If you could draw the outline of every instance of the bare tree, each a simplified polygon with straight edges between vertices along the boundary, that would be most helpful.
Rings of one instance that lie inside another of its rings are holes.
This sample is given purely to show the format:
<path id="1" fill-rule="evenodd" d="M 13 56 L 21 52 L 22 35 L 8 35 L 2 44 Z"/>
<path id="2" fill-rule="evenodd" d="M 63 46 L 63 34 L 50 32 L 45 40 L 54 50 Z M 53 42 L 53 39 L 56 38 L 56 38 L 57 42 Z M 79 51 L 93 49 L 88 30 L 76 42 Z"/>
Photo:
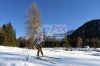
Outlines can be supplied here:
<path id="1" fill-rule="evenodd" d="M 27 39 L 31 39 L 30 42 L 33 43 L 33 42 L 38 35 L 40 35 L 41 31 L 41 26 L 40 17 L 40 13 L 38 8 L 36 4 L 34 3 L 32 3 L 31 6 L 28 11 L 26 24 L 27 31 L 26 29 L 27 35 Z"/>

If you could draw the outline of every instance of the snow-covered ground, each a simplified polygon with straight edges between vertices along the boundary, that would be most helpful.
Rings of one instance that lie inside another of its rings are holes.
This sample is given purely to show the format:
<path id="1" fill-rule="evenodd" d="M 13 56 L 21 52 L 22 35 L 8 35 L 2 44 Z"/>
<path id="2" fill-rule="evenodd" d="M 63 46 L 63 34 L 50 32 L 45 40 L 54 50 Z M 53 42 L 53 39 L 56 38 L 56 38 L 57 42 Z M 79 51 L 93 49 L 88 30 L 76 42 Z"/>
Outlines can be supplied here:
<path id="1" fill-rule="evenodd" d="M 13 47 L 10 47 L 0 46 L 0 66 L 100 66 L 100 52 L 92 51 L 64 51 L 63 49 L 51 48 L 45 48 L 43 49 L 44 55 L 52 57 L 60 58 L 62 59 L 47 58 L 46 57 L 42 59 L 45 59 L 51 62 L 40 60 L 33 57 L 36 57 L 36 51 L 38 50 L 25 49 Z M 49 63 L 52 62 L 57 63 L 55 64 Z M 28 60 L 27 61 L 28 54 L 29 56 Z"/>

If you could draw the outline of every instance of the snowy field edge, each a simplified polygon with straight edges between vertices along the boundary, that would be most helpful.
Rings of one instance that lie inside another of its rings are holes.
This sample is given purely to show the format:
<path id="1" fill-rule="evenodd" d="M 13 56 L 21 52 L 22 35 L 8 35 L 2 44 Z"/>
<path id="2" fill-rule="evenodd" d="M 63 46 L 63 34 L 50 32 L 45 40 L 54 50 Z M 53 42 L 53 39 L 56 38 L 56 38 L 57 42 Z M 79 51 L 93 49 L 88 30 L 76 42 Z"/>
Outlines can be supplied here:
<path id="1" fill-rule="evenodd" d="M 43 48 L 44 55 L 52 57 L 60 58 L 62 59 L 43 58 L 44 59 L 45 59 L 51 62 L 57 63 L 55 64 L 54 64 L 44 61 L 34 58 L 35 57 L 36 57 L 37 50 L 35 48 L 35 50 L 23 48 L 14 47 L 0 46 L 0 66 L 100 66 L 100 48 L 88 48 L 90 49 L 82 48 L 73 48 L 72 47 L 73 51 L 65 51 L 64 48 Z M 28 56 L 29 54 L 29 58 Z M 27 59 L 28 57 L 28 61 Z M 94 51 L 95 50 L 97 51 Z"/>

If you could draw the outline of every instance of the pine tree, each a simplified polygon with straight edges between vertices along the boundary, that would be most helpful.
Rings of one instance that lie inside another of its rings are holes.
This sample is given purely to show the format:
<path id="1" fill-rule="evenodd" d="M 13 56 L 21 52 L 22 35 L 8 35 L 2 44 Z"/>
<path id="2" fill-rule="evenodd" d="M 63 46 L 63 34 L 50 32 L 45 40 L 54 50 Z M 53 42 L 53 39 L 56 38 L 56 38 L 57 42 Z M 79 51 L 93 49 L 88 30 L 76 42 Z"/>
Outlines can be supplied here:
<path id="1" fill-rule="evenodd" d="M 5 45 L 7 42 L 7 38 L 5 32 L 1 27 L 0 30 L 0 45 Z"/>
<path id="2" fill-rule="evenodd" d="M 5 36 L 3 32 L 0 32 L 0 45 L 4 45 L 5 43 Z"/>
<path id="3" fill-rule="evenodd" d="M 27 47 L 26 40 L 24 37 L 19 37 L 17 40 L 17 44 L 18 42 L 17 46 L 20 47 Z"/>
<path id="4" fill-rule="evenodd" d="M 100 39 L 98 38 L 96 38 L 95 42 L 96 40 L 96 47 L 99 48 L 100 48 Z"/>
<path id="5" fill-rule="evenodd" d="M 6 40 L 6 41 L 5 45 L 10 46 L 16 46 L 16 34 L 14 29 L 12 25 L 10 24 L 12 23 L 7 23 L 9 24 L 3 25 L 3 30 L 5 34 Z"/>
<path id="6" fill-rule="evenodd" d="M 90 39 L 90 47 L 92 47 L 96 48 L 96 37 L 95 39 L 94 37 Z"/>
<path id="7" fill-rule="evenodd" d="M 64 40 L 64 47 L 69 48 L 70 47 L 69 42 L 67 37 L 67 33 L 65 33 Z"/>
<path id="8" fill-rule="evenodd" d="M 83 41 L 81 37 L 78 37 L 77 40 L 77 47 L 80 47 L 78 48 L 82 47 L 82 43 Z"/>

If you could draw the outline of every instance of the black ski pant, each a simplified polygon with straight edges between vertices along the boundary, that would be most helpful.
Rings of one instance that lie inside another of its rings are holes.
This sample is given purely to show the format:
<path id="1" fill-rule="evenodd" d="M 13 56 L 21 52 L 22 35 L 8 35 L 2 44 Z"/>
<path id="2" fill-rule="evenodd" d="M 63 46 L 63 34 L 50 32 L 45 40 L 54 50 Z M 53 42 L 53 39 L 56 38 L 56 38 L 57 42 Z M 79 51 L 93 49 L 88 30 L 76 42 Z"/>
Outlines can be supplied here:
<path id="1" fill-rule="evenodd" d="M 37 45 L 36 47 L 38 51 L 37 52 L 37 57 L 39 57 L 39 54 L 40 52 L 43 57 L 42 45 L 40 44 L 41 45 Z"/>

